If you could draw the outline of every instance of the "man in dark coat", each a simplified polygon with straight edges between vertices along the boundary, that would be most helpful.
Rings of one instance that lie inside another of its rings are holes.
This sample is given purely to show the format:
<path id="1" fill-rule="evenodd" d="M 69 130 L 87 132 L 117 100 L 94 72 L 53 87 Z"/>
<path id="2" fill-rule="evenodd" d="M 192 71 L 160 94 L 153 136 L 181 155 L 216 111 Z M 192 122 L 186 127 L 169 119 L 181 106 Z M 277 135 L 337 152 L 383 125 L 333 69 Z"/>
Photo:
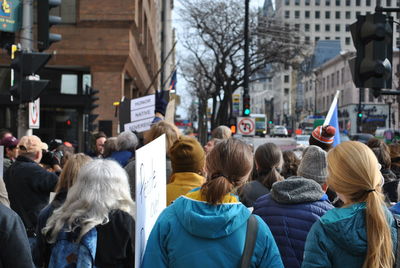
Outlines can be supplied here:
<path id="1" fill-rule="evenodd" d="M 4 178 L 10 202 L 11 207 L 21 218 L 27 230 L 28 237 L 34 237 L 39 212 L 49 203 L 49 195 L 54 189 L 58 181 L 57 175 L 47 171 L 38 164 L 42 157 L 42 150 L 47 149 L 47 145 L 42 142 L 39 137 L 33 135 L 22 137 L 18 145 L 19 155 L 14 163 L 7 171 Z"/>
<path id="2" fill-rule="evenodd" d="M 315 221 L 316 221 L 328 211 L 333 208 L 325 192 L 327 188 L 325 183 L 327 176 L 326 152 L 319 147 L 312 145 L 306 149 L 301 162 L 298 168 L 297 175 L 273 184 L 270 193 L 259 198 L 254 205 L 254 209 L 253 213 L 260 216 L 269 226 L 277 244 L 285 267 L 301 267 L 303 257 L 304 247 L 308 232 Z"/>

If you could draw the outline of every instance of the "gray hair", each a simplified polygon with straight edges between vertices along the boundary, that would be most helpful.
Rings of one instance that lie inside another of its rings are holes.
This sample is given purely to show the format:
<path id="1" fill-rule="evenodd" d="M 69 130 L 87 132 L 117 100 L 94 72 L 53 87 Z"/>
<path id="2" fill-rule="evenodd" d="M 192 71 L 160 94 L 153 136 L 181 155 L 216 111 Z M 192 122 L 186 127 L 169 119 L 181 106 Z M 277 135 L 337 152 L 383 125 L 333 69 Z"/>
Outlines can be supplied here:
<path id="1" fill-rule="evenodd" d="M 73 231 L 79 227 L 81 228 L 78 240 L 91 229 L 100 224 L 106 224 L 109 220 L 109 213 L 113 210 L 119 210 L 127 212 L 134 217 L 134 213 L 135 205 L 130 195 L 130 189 L 127 175 L 125 171 L 117 162 L 110 160 L 97 159 L 83 166 L 78 174 L 76 182 L 69 190 L 66 200 L 62 206 L 54 211 L 53 215 L 48 220 L 45 228 L 41 231 L 50 243 L 54 243 L 59 232 L 65 227 L 67 231 Z"/>
<path id="2" fill-rule="evenodd" d="M 129 131 L 125 131 L 121 133 L 120 133 L 117 138 L 117 142 L 118 150 L 121 151 L 134 151 L 136 148 L 139 142 L 138 138 L 137 137 L 133 132 Z"/>
<path id="3" fill-rule="evenodd" d="M 212 131 L 212 138 L 223 139 L 227 139 L 231 138 L 232 134 L 231 129 L 226 126 L 222 125 L 217 127 Z"/>

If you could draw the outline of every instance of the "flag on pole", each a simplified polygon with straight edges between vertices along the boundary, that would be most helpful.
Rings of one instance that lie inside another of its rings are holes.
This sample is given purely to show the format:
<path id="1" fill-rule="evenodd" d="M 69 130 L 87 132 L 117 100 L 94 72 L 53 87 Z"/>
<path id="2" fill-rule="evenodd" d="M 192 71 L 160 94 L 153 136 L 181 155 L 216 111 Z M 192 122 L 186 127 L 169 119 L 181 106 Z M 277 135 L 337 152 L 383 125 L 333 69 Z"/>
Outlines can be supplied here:
<path id="1" fill-rule="evenodd" d="M 338 99 L 340 92 L 339 90 L 338 90 L 333 100 L 325 120 L 323 124 L 325 127 L 325 125 L 329 125 L 333 126 L 336 130 L 334 138 L 333 146 L 335 147 L 336 145 L 340 144 L 340 133 L 338 117 L 337 106 Z"/>
<path id="2" fill-rule="evenodd" d="M 175 91 L 176 89 L 177 78 L 177 74 L 176 69 L 173 73 L 172 77 L 171 78 L 169 89 L 171 91 Z"/>

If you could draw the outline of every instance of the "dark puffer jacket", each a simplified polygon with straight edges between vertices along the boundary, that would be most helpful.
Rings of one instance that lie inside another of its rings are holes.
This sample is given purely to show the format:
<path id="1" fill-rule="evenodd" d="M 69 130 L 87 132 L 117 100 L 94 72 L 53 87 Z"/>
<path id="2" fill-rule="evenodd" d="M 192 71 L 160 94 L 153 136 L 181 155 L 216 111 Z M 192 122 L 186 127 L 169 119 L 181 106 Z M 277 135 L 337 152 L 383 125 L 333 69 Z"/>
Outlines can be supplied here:
<path id="1" fill-rule="evenodd" d="M 260 216 L 269 226 L 277 244 L 285 267 L 300 267 L 302 262 L 305 242 L 309 231 L 314 223 L 329 210 L 333 208 L 324 192 L 319 184 L 312 180 L 301 177 L 291 177 L 283 181 L 274 183 L 270 193 L 259 198 L 254 205 L 254 209 L 253 213 Z"/>

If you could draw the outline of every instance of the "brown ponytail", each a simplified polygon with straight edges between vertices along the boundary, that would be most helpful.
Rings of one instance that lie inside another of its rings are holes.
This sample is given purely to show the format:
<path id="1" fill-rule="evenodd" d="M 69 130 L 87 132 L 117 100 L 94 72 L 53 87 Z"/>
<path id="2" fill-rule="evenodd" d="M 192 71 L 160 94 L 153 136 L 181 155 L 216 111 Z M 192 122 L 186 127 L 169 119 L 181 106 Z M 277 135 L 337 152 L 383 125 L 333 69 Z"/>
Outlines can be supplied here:
<path id="1" fill-rule="evenodd" d="M 390 268 L 392 267 L 394 260 L 391 232 L 384 210 L 384 200 L 381 191 L 382 179 L 377 160 L 373 152 L 365 145 L 359 142 L 350 141 L 340 144 L 329 152 L 327 156 L 329 176 L 327 181 L 328 185 L 347 199 L 349 204 L 355 203 L 366 202 L 365 218 L 366 222 L 367 242 L 367 252 L 363 267 Z"/>
<path id="2" fill-rule="evenodd" d="M 242 141 L 232 138 L 230 139 L 224 140 L 217 144 L 207 156 L 206 160 L 207 182 L 202 186 L 201 191 L 202 195 L 204 195 L 207 202 L 214 205 L 221 203 L 223 197 L 233 191 L 236 187 L 240 187 L 247 180 L 253 165 L 253 158 L 250 147 Z"/>
<path id="3" fill-rule="evenodd" d="M 284 179 L 280 174 L 277 169 L 281 167 L 283 163 L 282 153 L 279 147 L 272 143 L 265 143 L 257 148 L 255 155 L 255 160 L 257 165 L 258 175 L 257 180 L 263 184 L 266 188 L 271 189 L 273 183 L 280 181 Z"/>

